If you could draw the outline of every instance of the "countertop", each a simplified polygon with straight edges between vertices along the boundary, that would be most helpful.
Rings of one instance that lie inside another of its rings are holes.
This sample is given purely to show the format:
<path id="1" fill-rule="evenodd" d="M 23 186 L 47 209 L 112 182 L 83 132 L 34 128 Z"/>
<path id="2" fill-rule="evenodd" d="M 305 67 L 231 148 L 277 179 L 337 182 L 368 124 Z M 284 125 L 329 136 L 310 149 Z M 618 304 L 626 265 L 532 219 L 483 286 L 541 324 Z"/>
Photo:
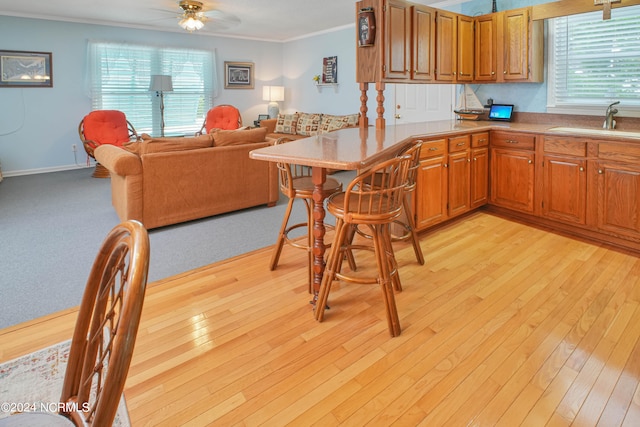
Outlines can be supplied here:
<path id="1" fill-rule="evenodd" d="M 596 127 L 580 127 L 585 130 L 555 131 L 551 129 L 560 127 L 569 128 L 570 124 L 561 125 L 553 124 L 481 121 L 448 120 L 444 121 L 423 122 L 393 125 L 380 129 L 370 126 L 366 128 L 348 128 L 293 141 L 287 143 L 255 150 L 250 153 L 251 158 L 270 161 L 285 161 L 290 163 L 346 170 L 352 170 L 366 167 L 388 157 L 406 144 L 417 138 L 431 138 L 441 136 L 453 136 L 457 134 L 503 129 L 509 131 L 530 132 L 554 135 L 583 136 L 600 140 L 621 140 L 640 142 L 640 130 L 631 129 L 607 131 L 603 134 L 596 133 L 604 130 Z"/>

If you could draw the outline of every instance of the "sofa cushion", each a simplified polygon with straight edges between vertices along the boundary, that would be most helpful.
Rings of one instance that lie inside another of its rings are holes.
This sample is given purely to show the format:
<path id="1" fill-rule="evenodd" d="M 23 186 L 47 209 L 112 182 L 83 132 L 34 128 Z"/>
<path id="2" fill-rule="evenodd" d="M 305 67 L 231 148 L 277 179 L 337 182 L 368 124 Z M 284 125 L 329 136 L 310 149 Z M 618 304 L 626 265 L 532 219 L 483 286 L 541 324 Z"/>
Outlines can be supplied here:
<path id="1" fill-rule="evenodd" d="M 358 125 L 359 121 L 359 114 L 355 114 L 338 116 L 330 115 L 323 115 L 322 121 L 319 130 L 323 133 L 329 132 L 340 129 L 348 127 L 354 127 Z"/>
<path id="2" fill-rule="evenodd" d="M 253 129 L 229 130 L 219 130 L 213 133 L 213 143 L 215 147 L 261 142 L 266 140 L 267 128 L 255 128 Z"/>
<path id="3" fill-rule="evenodd" d="M 275 133 L 292 134 L 296 134 L 297 123 L 299 115 L 296 113 L 294 114 L 279 114 L 277 120 L 275 129 Z"/>
<path id="4" fill-rule="evenodd" d="M 300 135 L 311 136 L 317 134 L 322 118 L 322 114 L 316 114 L 302 113 L 298 112 L 298 118 L 296 128 L 296 133 Z"/>
<path id="5" fill-rule="evenodd" d="M 144 134 L 142 136 L 142 142 L 139 143 L 139 154 L 141 155 L 162 152 L 182 151 L 209 147 L 213 146 L 213 136 L 208 134 L 194 137 L 167 137 L 153 138 L 148 135 Z"/>

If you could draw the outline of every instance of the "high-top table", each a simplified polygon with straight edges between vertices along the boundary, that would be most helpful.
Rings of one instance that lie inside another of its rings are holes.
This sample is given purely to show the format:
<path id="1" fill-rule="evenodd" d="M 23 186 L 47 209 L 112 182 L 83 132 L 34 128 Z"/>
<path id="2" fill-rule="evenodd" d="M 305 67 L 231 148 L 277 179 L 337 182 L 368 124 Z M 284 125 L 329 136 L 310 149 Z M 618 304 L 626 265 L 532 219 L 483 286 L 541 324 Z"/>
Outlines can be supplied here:
<path id="1" fill-rule="evenodd" d="M 325 216 L 323 186 L 326 179 L 327 169 L 348 170 L 364 169 L 394 156 L 404 147 L 416 139 L 472 130 L 482 128 L 477 122 L 473 124 L 453 120 L 450 121 L 425 122 L 391 126 L 380 129 L 371 127 L 361 128 L 348 128 L 251 151 L 249 156 L 254 159 L 277 162 L 304 165 L 312 167 L 312 180 L 314 184 L 313 235 L 314 239 L 313 250 L 314 260 L 313 271 L 314 275 L 313 284 L 314 293 L 317 297 L 323 274 L 325 246 L 324 242 L 325 230 L 324 220 Z"/>

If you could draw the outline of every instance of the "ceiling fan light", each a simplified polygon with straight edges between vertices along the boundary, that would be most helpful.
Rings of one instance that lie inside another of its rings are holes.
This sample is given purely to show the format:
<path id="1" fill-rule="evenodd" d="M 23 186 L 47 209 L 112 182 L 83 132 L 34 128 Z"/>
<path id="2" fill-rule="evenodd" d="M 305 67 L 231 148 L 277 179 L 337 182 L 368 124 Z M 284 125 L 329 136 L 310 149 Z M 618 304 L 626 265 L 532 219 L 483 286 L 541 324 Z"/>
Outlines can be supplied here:
<path id="1" fill-rule="evenodd" d="M 204 23 L 198 19 L 193 17 L 194 16 L 189 16 L 180 20 L 179 25 L 184 29 L 190 32 L 201 29 L 204 27 Z"/>
<path id="2" fill-rule="evenodd" d="M 184 29 L 190 32 L 201 29 L 205 26 L 199 15 L 203 5 L 200 1 L 186 0 L 182 0 L 179 5 L 184 11 L 182 18 L 179 22 L 179 25 Z"/>

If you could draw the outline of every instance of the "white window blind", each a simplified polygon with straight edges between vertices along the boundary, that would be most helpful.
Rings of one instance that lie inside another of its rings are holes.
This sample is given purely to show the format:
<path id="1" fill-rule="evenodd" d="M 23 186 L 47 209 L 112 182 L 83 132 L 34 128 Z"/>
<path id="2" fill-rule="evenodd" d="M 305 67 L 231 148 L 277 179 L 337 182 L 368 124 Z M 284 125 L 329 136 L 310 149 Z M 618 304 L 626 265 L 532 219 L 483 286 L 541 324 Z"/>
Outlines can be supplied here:
<path id="1" fill-rule="evenodd" d="M 614 101 L 621 101 L 621 105 L 640 107 L 640 6 L 631 6 L 623 8 L 613 9 L 611 20 L 603 20 L 601 11 L 552 19 L 549 25 L 549 74 L 548 101 L 550 107 L 559 107 L 602 106 Z"/>
<path id="2" fill-rule="evenodd" d="M 213 99 L 217 94 L 215 52 L 206 50 L 167 48 L 128 44 L 90 41 L 88 55 L 88 72 L 89 94 L 92 100 L 92 110 L 113 109 L 123 111 L 139 133 L 148 133 L 152 135 L 160 135 L 160 101 L 155 92 L 149 91 L 151 75 L 172 75 L 173 91 L 164 93 L 164 105 L 165 135 L 191 134 L 199 130 L 204 120 L 205 114 L 213 104 Z"/>

